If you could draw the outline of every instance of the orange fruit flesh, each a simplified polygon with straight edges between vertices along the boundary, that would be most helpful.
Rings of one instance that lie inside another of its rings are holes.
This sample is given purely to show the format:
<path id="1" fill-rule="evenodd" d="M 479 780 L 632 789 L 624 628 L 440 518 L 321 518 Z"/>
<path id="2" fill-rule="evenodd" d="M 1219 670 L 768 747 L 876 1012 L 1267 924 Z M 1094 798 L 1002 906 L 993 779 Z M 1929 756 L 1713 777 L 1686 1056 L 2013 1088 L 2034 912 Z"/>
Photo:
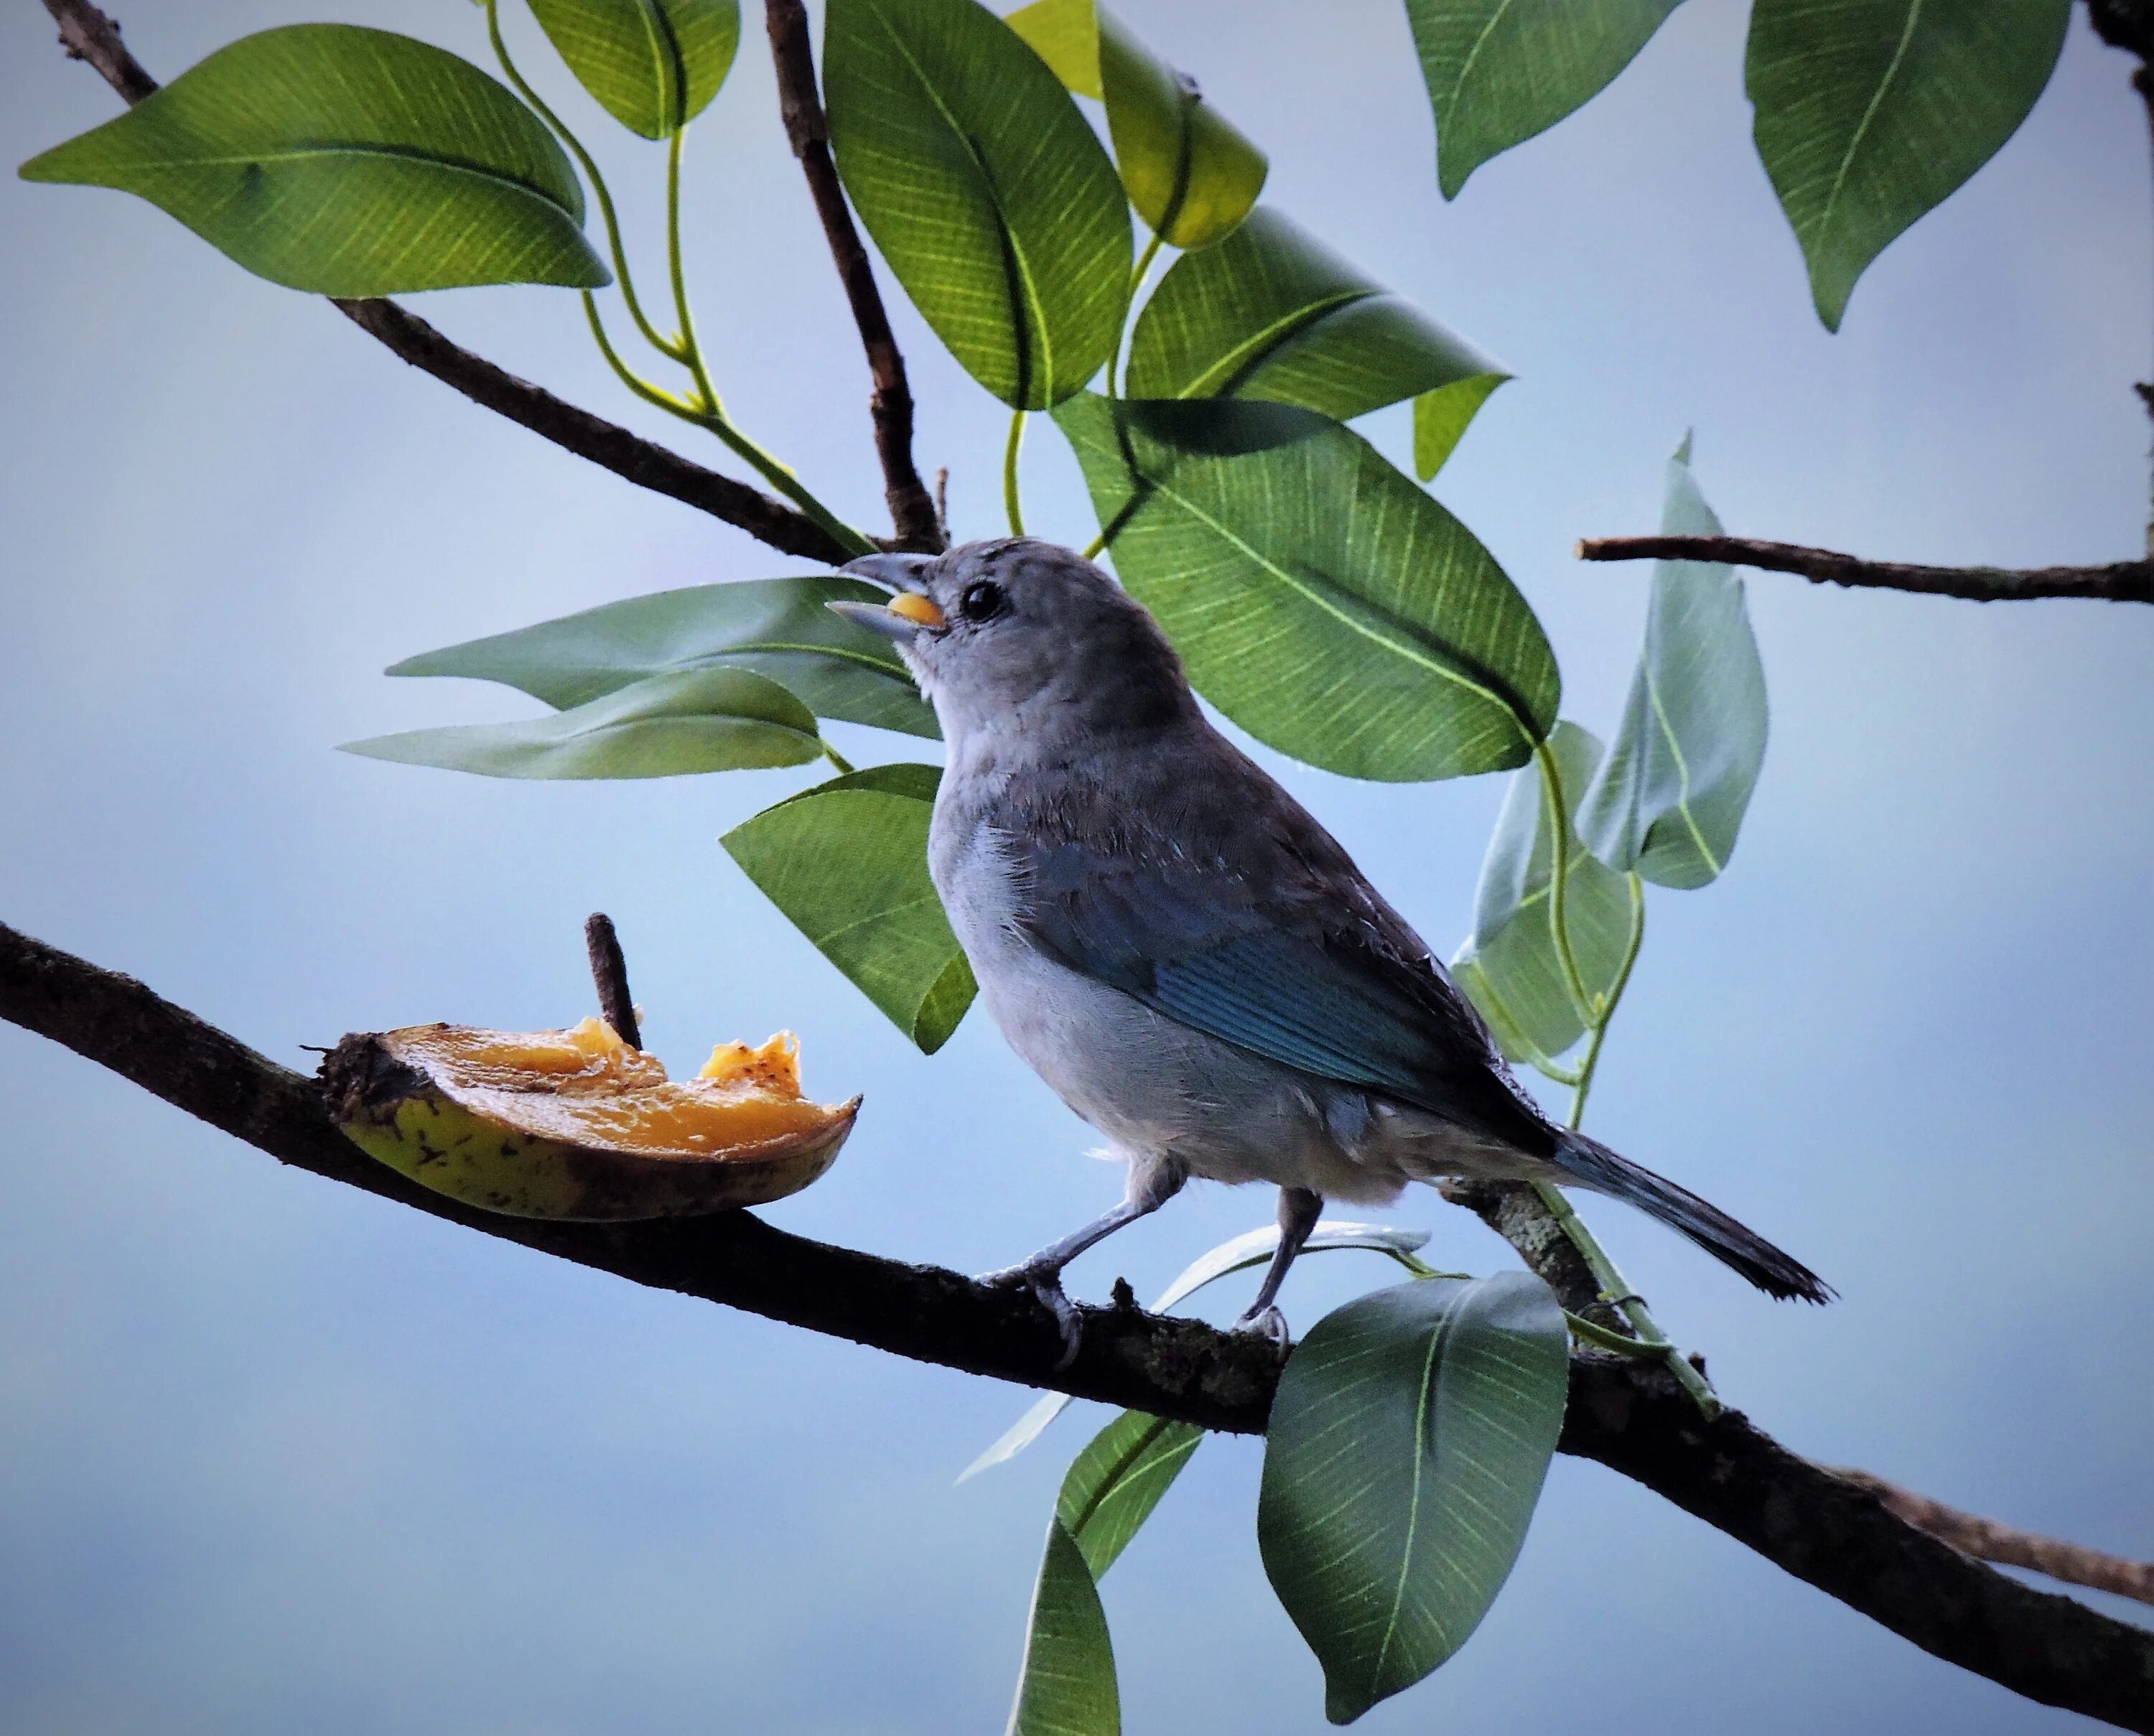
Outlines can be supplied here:
<path id="1" fill-rule="evenodd" d="M 442 1025 L 398 1033 L 401 1057 L 429 1074 L 441 1088 L 469 1110 L 513 1125 L 528 1134 L 575 1146 L 647 1155 L 706 1156 L 824 1128 L 840 1111 L 804 1099 L 799 1085 L 797 1040 L 783 1031 L 757 1049 L 741 1043 L 719 1044 L 699 1078 L 671 1082 L 661 1062 L 627 1045 L 604 1021 L 589 1019 L 569 1030 L 512 1034 Z"/>

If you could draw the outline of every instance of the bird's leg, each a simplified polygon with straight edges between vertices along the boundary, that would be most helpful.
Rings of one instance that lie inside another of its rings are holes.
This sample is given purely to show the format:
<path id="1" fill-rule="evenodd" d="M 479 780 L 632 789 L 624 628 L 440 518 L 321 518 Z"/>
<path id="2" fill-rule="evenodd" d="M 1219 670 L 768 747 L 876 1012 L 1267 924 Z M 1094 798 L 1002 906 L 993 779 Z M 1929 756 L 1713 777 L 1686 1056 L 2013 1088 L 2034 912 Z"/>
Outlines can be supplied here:
<path id="1" fill-rule="evenodd" d="M 1235 1330 L 1260 1332 L 1284 1348 L 1288 1341 L 1287 1322 L 1274 1302 L 1287 1273 L 1318 1222 L 1324 1203 L 1323 1196 L 1311 1189 L 1284 1187 L 1279 1192 L 1278 1215 L 1280 1234 L 1274 1254 L 1252 1305 L 1235 1323 Z"/>
<path id="2" fill-rule="evenodd" d="M 1018 1265 L 983 1275 L 979 1282 L 1028 1289 L 1054 1313 L 1062 1332 L 1064 1352 L 1057 1372 L 1074 1361 L 1079 1342 L 1079 1319 L 1061 1285 L 1060 1273 L 1069 1262 L 1116 1231 L 1153 1213 L 1180 1191 L 1188 1177 L 1186 1167 L 1170 1160 L 1131 1164 L 1125 1201 L 1072 1233 L 1045 1247 Z"/>

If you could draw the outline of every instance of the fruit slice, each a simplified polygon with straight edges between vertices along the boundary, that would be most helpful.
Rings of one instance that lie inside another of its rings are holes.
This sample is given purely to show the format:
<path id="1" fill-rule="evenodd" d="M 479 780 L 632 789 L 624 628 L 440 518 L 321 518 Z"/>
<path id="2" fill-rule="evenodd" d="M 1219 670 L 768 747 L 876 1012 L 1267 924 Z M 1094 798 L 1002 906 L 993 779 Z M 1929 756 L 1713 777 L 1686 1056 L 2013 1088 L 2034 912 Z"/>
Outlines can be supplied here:
<path id="1" fill-rule="evenodd" d="M 774 1200 L 806 1187 L 827 1170 L 851 1129 L 860 1099 L 831 1106 L 804 1100 L 799 1088 L 796 1039 L 781 1032 L 760 1048 L 722 1044 L 697 1080 L 670 1082 L 660 1061 L 627 1045 L 605 1022 L 590 1018 L 572 1029 L 514 1034 L 439 1024 L 345 1038 L 323 1061 L 320 1075 L 333 1116 L 362 1150 L 432 1190 L 473 1206 L 518 1217 L 616 1222 L 698 1214 Z"/>

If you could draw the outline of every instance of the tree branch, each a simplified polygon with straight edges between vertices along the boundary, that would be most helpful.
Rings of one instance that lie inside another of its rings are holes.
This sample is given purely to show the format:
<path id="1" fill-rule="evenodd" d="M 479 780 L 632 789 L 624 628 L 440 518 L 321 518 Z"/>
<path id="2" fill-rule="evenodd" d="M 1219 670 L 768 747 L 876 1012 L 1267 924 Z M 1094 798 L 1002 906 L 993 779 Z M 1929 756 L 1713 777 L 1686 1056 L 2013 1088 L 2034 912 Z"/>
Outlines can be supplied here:
<path id="1" fill-rule="evenodd" d="M 1860 1469 L 1833 1467 L 1832 1473 L 1870 1492 L 1898 1517 L 1977 1559 L 2029 1570 L 2055 1580 L 2154 1605 L 2154 1563 L 2130 1560 L 2060 1539 L 2023 1530 L 1938 1502 Z"/>
<path id="2" fill-rule="evenodd" d="M 767 21 L 784 123 L 794 155 L 799 160 L 865 351 L 872 381 L 870 410 L 875 442 L 886 481 L 886 494 L 899 549 L 939 553 L 946 540 L 936 508 L 916 469 L 911 451 L 914 407 L 903 358 L 894 338 L 869 260 L 848 208 L 831 157 L 826 118 L 819 100 L 807 17 L 800 0 L 767 0 Z"/>
<path id="3" fill-rule="evenodd" d="M 851 553 L 804 513 L 748 485 L 695 463 L 619 426 L 568 402 L 456 345 L 431 325 L 387 299 L 334 300 L 340 312 L 403 359 L 483 406 L 642 488 L 675 498 L 736 527 L 780 551 L 833 566 L 851 559 Z M 70 4 L 74 0 L 47 0 L 47 4 Z"/>
<path id="4" fill-rule="evenodd" d="M 2147 116 L 2151 130 L 2154 130 L 2154 6 L 2146 0 L 2087 0 L 2090 21 L 2097 35 L 2107 44 L 2136 55 L 2141 62 L 2130 77 Z M 2154 418 L 2154 383 L 2139 382 L 2132 389 L 2151 418 Z M 2154 559 L 2154 504 L 2151 504 L 2146 544 L 2150 559 Z"/>
<path id="5" fill-rule="evenodd" d="M 1067 1369 L 1054 1315 L 1029 1294 L 788 1235 L 744 1212 L 639 1225 L 558 1223 L 483 1214 L 422 1189 L 365 1156 L 334 1127 L 315 1086 L 146 988 L 0 925 L 0 1018 L 48 1038 L 289 1165 L 503 1239 L 647 1285 L 676 1291 L 928 1362 L 1131 1407 L 1226 1432 L 1262 1432 L 1281 1365 L 1266 1340 L 1123 1305 L 1080 1308 L 1080 1349 Z M 1707 1422 L 1661 1369 L 1628 1358 L 1576 1355 L 1562 1448 L 1628 1476 L 1922 1647 L 2025 1696 L 2141 1732 L 2154 1733 L 2154 1635 L 2004 1576 L 1894 1514 L 1871 1490 L 1800 1458 L 1730 1411 Z"/>
<path id="6" fill-rule="evenodd" d="M 428 1192 L 365 1157 L 334 1127 L 314 1085 L 147 990 L 0 926 L 0 1017 L 50 1038 L 288 1164 L 558 1258 L 923 1361 L 1177 1417 L 1213 1430 L 1262 1432 L 1279 1364 L 1263 1341 L 1122 1306 L 1080 1309 L 1081 1349 L 1066 1370 L 1054 1316 L 1029 1295 L 784 1234 L 744 1213 L 648 1225 L 567 1225 L 484 1215 Z M 1585 1353 L 1576 1356 L 1562 1448 L 1626 1474 L 1919 1646 L 2024 1694 L 2135 1730 L 2154 1732 L 2154 1636 L 1982 1567 L 1973 1554 L 2147 1599 L 2154 1570 L 1976 1519 L 1856 1472 L 1830 1472 L 1789 1453 L 1732 1411 L 1706 1422 L 1662 1371 L 1648 1363 Z M 786 552 L 822 561 L 843 559 L 832 539 L 794 509 L 565 402 L 467 351 L 391 302 L 338 300 L 345 314 L 401 356 L 482 405 L 631 482 L 702 509 Z M 936 549 L 944 539 L 910 454 L 912 406 L 903 365 L 831 163 L 799 0 L 768 0 L 768 23 L 787 121 L 859 326 L 875 385 L 871 406 L 898 546 Z M 2029 572 L 1907 567 L 1744 540 L 1645 538 L 1580 544 L 1583 559 L 1723 559 L 1835 582 L 1977 598 L 2073 595 L 2154 602 L 2154 563 Z M 69 55 L 89 63 L 130 104 L 158 87 L 123 45 L 115 23 L 86 0 L 44 0 Z M 1578 1287 L 1531 1223 L 1500 1195 L 1471 1202 L 1568 1289 Z"/>
<path id="7" fill-rule="evenodd" d="M 574 405 L 457 345 L 431 325 L 387 299 L 331 299 L 340 312 L 406 361 L 487 408 L 630 482 L 705 512 L 788 554 L 829 564 L 841 564 L 850 554 L 805 514 L 752 487 L 692 462 Z M 130 105 L 141 101 L 160 87 L 124 45 L 117 23 L 86 0 L 43 0 L 69 56 L 88 63 Z"/>
<path id="8" fill-rule="evenodd" d="M 1812 580 L 1855 588 L 1880 588 L 1982 601 L 2068 598 L 2154 603 L 2154 560 L 2126 561 L 2093 567 L 2054 567 L 2028 569 L 1937 567 L 1875 561 L 1805 546 L 1732 537 L 1653 535 L 1585 539 L 1576 545 L 1577 558 L 1595 563 L 1662 559 L 1722 562 L 1799 574 Z"/>

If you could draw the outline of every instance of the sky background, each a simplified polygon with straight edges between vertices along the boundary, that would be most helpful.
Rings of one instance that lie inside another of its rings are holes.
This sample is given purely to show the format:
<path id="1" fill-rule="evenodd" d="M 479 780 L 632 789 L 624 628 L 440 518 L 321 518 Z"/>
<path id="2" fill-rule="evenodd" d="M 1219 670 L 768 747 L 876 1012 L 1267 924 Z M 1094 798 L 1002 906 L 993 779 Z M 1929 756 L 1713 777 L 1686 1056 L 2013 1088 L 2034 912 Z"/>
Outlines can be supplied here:
<path id="1" fill-rule="evenodd" d="M 561 1265 L 279 1167 L 38 1039 L 0 1030 L 0 1728 L 10 1733 L 947 1733 L 1001 1728 L 1043 1529 L 1084 1411 L 1013 1466 L 952 1486 L 1029 1396 Z M 506 689 L 380 678 L 399 656 L 653 589 L 805 569 L 706 518 L 575 461 L 402 365 L 320 304 L 256 280 L 138 200 L 0 180 L 0 919 L 146 982 L 288 1065 L 345 1033 L 445 1018 L 513 1028 L 570 1023 L 588 1008 L 580 919 L 615 916 L 654 1049 L 681 1066 L 717 1038 L 800 1030 L 810 1092 L 868 1104 L 829 1177 L 767 1216 L 804 1234 L 970 1271 L 1015 1260 L 1115 1196 L 1088 1136 L 977 1017 L 924 1060 L 749 888 L 715 840 L 813 770 L 606 786 L 504 783 L 339 756 L 335 743 L 400 728 L 528 714 Z M 1590 1126 L 1795 1251 L 1844 1294 L 1830 1310 L 1774 1305 L 1657 1227 L 1606 1203 L 1589 1213 L 1674 1335 L 1707 1352 L 1724 1394 L 1793 1448 L 2042 1531 L 2151 1556 L 2149 1249 L 2154 610 L 1848 595 L 1760 574 L 1748 582 L 1774 704 L 1771 753 L 1731 872 L 1703 893 L 1654 892 L 1646 953 L 1608 1047 Z M 1574 563 L 1575 539 L 1653 528 L 1667 453 L 1694 426 L 1699 483 L 1732 529 L 1906 559 L 2030 564 L 2124 559 L 2143 545 L 2153 294 L 2145 115 L 2077 10 L 2058 77 L 2002 156 L 1873 266 L 1828 336 L 1748 137 L 1739 4 L 1692 0 L 1602 98 L 1438 199 L 1428 110 L 1397 0 L 1127 0 L 1124 15 L 1271 151 L 1270 200 L 1513 367 L 1439 486 L 1539 609 L 1564 666 L 1567 714 L 1606 731 L 1636 652 L 1646 571 Z M 1476 1638 L 1437 1677 L 1369 1714 L 1370 1732 L 2049 1732 L 2075 1723 L 1924 1655 L 1608 1471 L 1559 1458 L 1516 1575 Z M 690 241 L 700 320 L 738 419 L 857 520 L 879 517 L 863 365 L 782 133 L 754 8 L 738 67 L 692 151 Z M 1131 1733 L 1322 1728 L 1319 1672 L 1264 1585 L 1253 1540 L 1258 1443 L 1208 1442 L 1105 1587 Z M 1271 763 L 1442 952 L 1459 941 L 1502 781 L 1360 785 Z M 521 288 L 418 297 L 416 309 L 498 361 L 708 459 L 697 438 L 629 405 L 590 350 L 567 293 Z M 997 533 L 1002 416 L 891 291 L 919 398 L 921 463 L 947 466 L 958 534 Z M 115 112 L 101 80 L 61 57 L 39 7 L 0 11 L 0 146 L 13 163 Z M 1072 1269 L 1077 1294 L 1155 1290 L 1197 1252 L 1269 1218 L 1264 1195 L 1200 1187 Z M 127 40 L 165 78 L 245 31 L 321 15 L 278 0 L 135 1 Z M 608 130 L 522 21 L 523 59 L 605 154 L 651 281 L 661 154 Z M 1093 523 L 1067 451 L 1043 425 L 1025 454 L 1034 528 L 1081 543 Z M 1418 1193 L 1391 1215 L 1431 1228 L 1442 1264 L 1488 1271 L 1513 1259 L 1474 1219 Z M 418 0 L 329 8 L 484 58 L 476 12 Z M 1285 1299 L 1299 1326 L 1392 1269 L 1336 1253 L 1298 1269 Z M 838 728 L 855 758 L 917 758 L 917 744 Z M 1364 425 L 1403 457 L 1403 406 Z"/>

